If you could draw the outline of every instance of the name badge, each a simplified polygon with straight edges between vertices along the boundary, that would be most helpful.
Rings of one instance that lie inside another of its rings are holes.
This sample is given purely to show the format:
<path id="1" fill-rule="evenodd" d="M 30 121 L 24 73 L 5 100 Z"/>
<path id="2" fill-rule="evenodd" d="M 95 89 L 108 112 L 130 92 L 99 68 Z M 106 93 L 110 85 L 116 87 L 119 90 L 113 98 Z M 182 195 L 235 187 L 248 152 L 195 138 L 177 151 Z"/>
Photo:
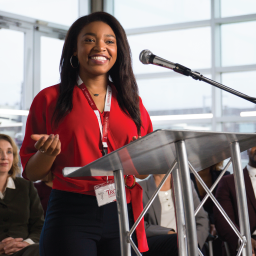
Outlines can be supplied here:
<path id="1" fill-rule="evenodd" d="M 98 204 L 99 207 L 115 201 L 116 201 L 116 193 L 114 180 L 112 180 L 107 182 L 94 186 L 94 188 Z"/>

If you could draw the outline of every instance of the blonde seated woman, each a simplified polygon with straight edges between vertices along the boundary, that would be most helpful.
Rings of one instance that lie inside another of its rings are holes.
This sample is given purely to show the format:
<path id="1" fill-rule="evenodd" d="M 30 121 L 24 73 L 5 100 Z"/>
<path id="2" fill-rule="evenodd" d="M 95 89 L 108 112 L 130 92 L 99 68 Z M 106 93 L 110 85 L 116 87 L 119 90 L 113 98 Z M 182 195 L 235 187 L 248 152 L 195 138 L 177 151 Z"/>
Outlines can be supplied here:
<path id="1" fill-rule="evenodd" d="M 8 136 L 0 133 L 0 256 L 4 255 L 23 256 L 39 256 L 39 244 L 38 244 L 44 220 L 43 210 L 36 190 L 33 185 L 33 183 L 22 178 L 15 177 L 20 171 L 18 165 L 18 150 L 16 145 L 12 139 Z"/>

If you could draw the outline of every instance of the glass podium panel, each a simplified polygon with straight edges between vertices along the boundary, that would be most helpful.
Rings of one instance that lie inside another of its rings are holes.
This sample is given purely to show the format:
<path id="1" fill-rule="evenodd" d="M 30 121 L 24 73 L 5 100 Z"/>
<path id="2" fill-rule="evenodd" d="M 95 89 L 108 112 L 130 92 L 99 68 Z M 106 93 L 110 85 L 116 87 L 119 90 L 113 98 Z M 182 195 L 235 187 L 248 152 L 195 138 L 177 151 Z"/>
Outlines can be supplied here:
<path id="1" fill-rule="evenodd" d="M 241 152 L 256 145 L 256 133 L 230 133 L 214 132 L 192 131 L 182 130 L 178 131 L 172 130 L 158 130 L 148 135 L 129 144 L 81 168 L 79 167 L 67 167 L 63 169 L 63 175 L 69 177 L 96 176 L 112 176 L 114 170 L 123 170 L 124 175 L 149 174 L 165 174 L 169 169 L 176 157 L 175 142 L 183 140 L 185 141 L 189 163 L 190 162 L 197 172 L 215 164 L 231 156 L 230 148 L 230 144 L 235 141 L 239 142 Z"/>

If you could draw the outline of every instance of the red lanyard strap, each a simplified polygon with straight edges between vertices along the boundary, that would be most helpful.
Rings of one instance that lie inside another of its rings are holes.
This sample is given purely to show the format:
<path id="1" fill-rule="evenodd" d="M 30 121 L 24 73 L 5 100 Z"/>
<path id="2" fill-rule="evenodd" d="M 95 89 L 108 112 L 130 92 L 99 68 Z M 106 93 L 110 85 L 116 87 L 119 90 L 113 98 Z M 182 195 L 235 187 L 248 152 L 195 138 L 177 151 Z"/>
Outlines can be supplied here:
<path id="1" fill-rule="evenodd" d="M 90 94 L 87 88 L 82 81 L 80 77 L 79 76 L 78 82 L 77 80 L 78 85 L 84 94 L 89 104 L 93 110 L 97 118 L 101 135 L 102 142 L 103 148 L 103 155 L 107 154 L 108 150 L 108 146 L 107 141 L 109 126 L 109 119 L 111 104 L 112 94 L 112 90 L 110 86 L 108 84 L 107 89 L 107 90 L 104 108 L 103 124 L 102 125 L 101 119 L 100 112 L 97 107 Z"/>

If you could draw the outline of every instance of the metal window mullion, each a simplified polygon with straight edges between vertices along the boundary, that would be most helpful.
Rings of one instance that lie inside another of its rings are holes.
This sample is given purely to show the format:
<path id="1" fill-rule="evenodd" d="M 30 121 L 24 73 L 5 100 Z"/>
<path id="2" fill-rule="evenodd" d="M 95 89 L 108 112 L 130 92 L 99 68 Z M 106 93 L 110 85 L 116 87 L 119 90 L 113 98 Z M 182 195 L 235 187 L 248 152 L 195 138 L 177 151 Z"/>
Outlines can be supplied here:
<path id="1" fill-rule="evenodd" d="M 33 76 L 33 98 L 38 94 L 41 88 L 41 69 L 41 46 L 41 33 L 35 30 L 34 29 L 33 46 L 34 44 L 33 51 L 33 71 L 34 69 Z"/>
<path id="2" fill-rule="evenodd" d="M 96 12 L 103 11 L 103 0 L 90 0 L 91 2 L 91 13 Z"/>
<path id="3" fill-rule="evenodd" d="M 78 17 L 83 17 L 81 16 L 87 15 L 91 13 L 91 1 L 89 0 L 78 0 Z"/>
<path id="4" fill-rule="evenodd" d="M 215 22 L 217 24 L 226 24 L 235 23 L 244 22 L 255 21 L 256 19 L 256 14 L 249 14 L 245 15 L 241 15 L 237 16 L 225 17 L 223 18 L 219 16 L 220 17 L 216 17 Z"/>
<path id="5" fill-rule="evenodd" d="M 24 36 L 24 78 L 23 83 L 24 85 L 23 90 L 22 105 L 22 109 L 27 110 L 29 109 L 33 99 L 33 50 L 34 46 L 33 41 L 34 34 L 33 36 L 33 29 L 32 26 L 30 30 L 25 31 Z"/>
<path id="6" fill-rule="evenodd" d="M 22 23 L 18 25 L 22 27 L 26 24 L 31 24 L 36 21 L 35 20 L 35 19 L 28 17 L 16 14 L 3 11 L 0 10 L 0 20 L 2 20 L 6 22 L 14 23 L 14 24 L 18 22 L 18 23 Z"/>
<path id="7" fill-rule="evenodd" d="M 33 79 L 34 69 L 33 71 L 34 65 L 34 60 L 33 55 L 34 43 L 33 39 L 34 39 L 33 31 L 33 27 L 31 25 L 31 29 L 25 31 L 24 36 L 24 76 L 22 88 L 22 109 L 26 110 L 30 110 L 29 109 L 33 99 Z M 22 133 L 25 134 L 25 126 L 27 118 L 26 116 L 22 116 L 22 122 L 23 124 L 22 129 Z"/>
<path id="8" fill-rule="evenodd" d="M 137 81 L 141 79 L 141 80 L 145 79 L 166 78 L 181 77 L 182 75 L 171 70 L 167 71 L 169 72 L 163 72 L 145 73 L 139 73 L 135 74 L 136 79 Z M 198 72 L 204 74 L 209 74 L 211 73 L 211 69 L 210 68 L 207 68 L 203 69 L 197 69 Z M 193 79 L 190 77 L 186 79 Z M 178 63 L 178 60 L 174 60 L 172 61 L 177 61 Z"/>
<path id="9" fill-rule="evenodd" d="M 55 23 L 46 21 L 39 20 L 32 18 L 24 16 L 6 12 L 4 12 L 0 10 L 0 21 L 7 24 L 8 26 L 12 26 L 14 27 L 16 26 L 20 28 L 27 29 L 31 27 L 29 26 L 36 26 L 45 27 L 45 29 L 50 29 L 55 30 L 61 32 L 67 32 L 67 31 L 69 27 L 68 26 Z M 83 0 L 85 1 L 87 0 Z"/>
<path id="10" fill-rule="evenodd" d="M 232 72 L 236 72 L 251 71 L 256 71 L 256 64 L 252 64 L 250 65 L 242 65 L 232 66 L 220 67 L 216 68 L 216 71 L 220 73 Z M 255 62 L 256 63 L 256 59 Z"/>
<path id="11" fill-rule="evenodd" d="M 156 126 L 162 125 L 166 125 L 177 124 L 184 123 L 192 125 L 195 124 L 200 124 L 198 123 L 202 124 L 211 125 L 211 120 L 209 119 L 185 119 L 183 120 L 170 120 L 156 121 L 152 121 L 153 125 L 158 125 Z"/>
<path id="12" fill-rule="evenodd" d="M 228 122 L 226 123 L 235 122 L 255 122 L 255 116 L 248 117 L 232 116 L 225 116 L 217 118 L 217 122 Z"/>
<path id="13" fill-rule="evenodd" d="M 211 50 L 212 70 L 211 74 L 212 76 L 212 80 L 214 80 L 218 82 L 220 82 L 220 75 L 216 70 L 217 67 L 220 67 L 221 59 L 220 38 L 220 27 L 219 25 L 215 23 L 215 19 L 219 17 L 220 17 L 220 0 L 211 0 Z M 218 128 L 216 120 L 216 117 L 221 116 L 222 103 L 221 98 L 221 90 L 213 86 L 212 87 L 212 111 L 213 115 L 212 124 L 212 130 L 217 132 Z"/>
<path id="14" fill-rule="evenodd" d="M 130 29 L 126 29 L 126 34 L 128 35 L 132 35 L 148 33 L 153 33 L 163 31 L 168 31 L 186 29 L 201 27 L 211 26 L 214 21 L 214 25 L 218 25 L 225 24 L 241 22 L 254 21 L 256 20 L 256 14 L 246 15 L 237 16 L 224 18 L 220 18 L 220 0 L 211 0 L 211 19 L 209 20 L 192 21 L 188 22 L 171 24 L 167 24 L 163 25 L 147 27 L 142 27 Z"/>
<path id="15" fill-rule="evenodd" d="M 185 29 L 189 29 L 201 27 L 206 27 L 210 26 L 211 23 L 210 20 L 202 20 L 198 21 L 193 21 L 181 23 L 177 23 L 171 24 L 162 25 L 147 27 L 136 28 L 130 29 L 125 29 L 127 36 L 132 35 L 148 33 L 153 33 L 167 31 L 171 31 Z"/>
<path id="16" fill-rule="evenodd" d="M 108 13 L 112 15 L 114 15 L 114 7 L 115 1 L 113 0 L 103 0 L 103 11 Z"/>

